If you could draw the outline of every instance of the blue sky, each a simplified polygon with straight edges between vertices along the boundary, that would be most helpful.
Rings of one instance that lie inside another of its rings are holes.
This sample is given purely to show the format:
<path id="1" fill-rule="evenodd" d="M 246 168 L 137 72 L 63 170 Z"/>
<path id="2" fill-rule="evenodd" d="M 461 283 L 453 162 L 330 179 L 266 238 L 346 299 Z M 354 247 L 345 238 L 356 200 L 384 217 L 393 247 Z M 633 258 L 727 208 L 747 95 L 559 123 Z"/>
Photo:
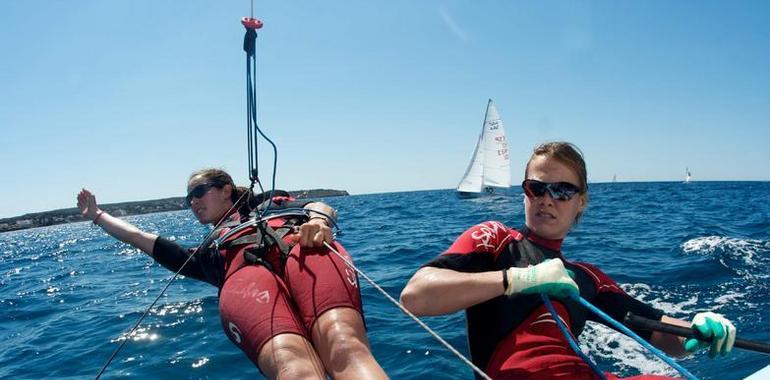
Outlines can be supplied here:
<path id="1" fill-rule="evenodd" d="M 695 180 L 770 180 L 770 2 L 666 1 L 623 2 L 611 1 L 395 1 L 257 1 L 254 15 L 266 23 L 258 38 L 258 107 L 260 127 L 279 145 L 278 188 L 339 188 L 355 194 L 455 187 L 468 164 L 489 97 L 495 100 L 507 130 L 514 177 L 517 182 L 533 146 L 545 140 L 564 139 L 576 143 L 585 153 L 591 182 L 610 181 L 614 173 L 620 181 L 681 180 L 688 166 Z M 0 1 L 0 155 L 7 180 L 0 189 L 0 217 L 74 206 L 76 193 L 82 186 L 93 190 L 102 203 L 183 195 L 187 176 L 196 169 L 214 166 L 229 170 L 239 182 L 246 183 L 245 100 L 245 56 L 241 49 L 243 29 L 238 20 L 250 13 L 249 1 Z M 268 173 L 268 156 L 262 157 L 262 173 Z"/>

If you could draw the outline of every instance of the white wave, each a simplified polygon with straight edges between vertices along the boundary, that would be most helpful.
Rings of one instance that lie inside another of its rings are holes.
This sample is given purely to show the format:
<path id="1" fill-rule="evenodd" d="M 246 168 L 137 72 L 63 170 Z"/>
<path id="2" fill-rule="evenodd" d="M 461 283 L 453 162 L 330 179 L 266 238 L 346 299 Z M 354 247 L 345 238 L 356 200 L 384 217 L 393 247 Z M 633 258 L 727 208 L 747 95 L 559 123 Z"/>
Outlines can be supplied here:
<path id="1" fill-rule="evenodd" d="M 699 298 L 697 294 L 686 290 L 680 294 L 669 289 L 665 290 L 653 290 L 649 285 L 642 283 L 634 284 L 620 284 L 621 288 L 633 297 L 653 307 L 663 311 L 667 315 L 685 315 L 690 313 L 693 306 L 698 304 Z"/>
<path id="2" fill-rule="evenodd" d="M 714 299 L 714 303 L 718 305 L 723 306 L 730 304 L 734 304 L 737 301 L 742 299 L 746 297 L 747 293 L 735 291 L 736 290 L 729 289 L 726 293 Z"/>
<path id="3" fill-rule="evenodd" d="M 209 358 L 207 357 L 202 357 L 193 363 L 192 366 L 193 368 L 197 368 L 202 366 L 209 362 Z"/>
<path id="4" fill-rule="evenodd" d="M 588 322 L 584 331 L 581 335 L 581 350 L 590 352 L 592 356 L 612 362 L 614 368 L 612 372 L 617 372 L 627 375 L 631 371 L 635 370 L 642 374 L 665 375 L 671 376 L 678 374 L 673 369 L 649 352 L 634 340 L 612 329 L 598 323 Z"/>
<path id="5" fill-rule="evenodd" d="M 755 265 L 758 252 L 770 250 L 770 241 L 766 241 L 750 239 L 743 239 L 718 236 L 706 236 L 689 240 L 682 244 L 681 248 L 686 253 L 694 253 L 704 255 L 712 255 L 719 250 L 726 252 L 732 259 L 739 259 L 749 265 Z"/>
<path id="6" fill-rule="evenodd" d="M 599 323 L 587 322 L 585 330 L 581 335 L 581 349 L 602 360 L 611 362 L 613 367 L 612 371 L 628 376 L 635 374 L 633 373 L 673 376 L 677 375 L 676 371 L 668 365 L 631 338 Z M 667 315 L 686 315 L 691 313 L 691 309 L 698 304 L 699 298 L 686 289 L 679 291 L 670 289 L 654 288 L 647 284 L 641 283 L 633 284 L 620 284 L 621 288 L 633 297 L 662 311 Z"/>

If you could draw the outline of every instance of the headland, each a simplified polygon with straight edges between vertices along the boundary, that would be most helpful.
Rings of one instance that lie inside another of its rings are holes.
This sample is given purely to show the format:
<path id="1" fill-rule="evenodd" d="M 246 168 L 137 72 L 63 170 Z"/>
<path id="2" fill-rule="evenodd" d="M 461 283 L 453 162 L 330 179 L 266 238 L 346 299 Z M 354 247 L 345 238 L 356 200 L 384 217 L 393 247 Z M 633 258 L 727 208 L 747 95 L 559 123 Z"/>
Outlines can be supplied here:
<path id="1" fill-rule="evenodd" d="M 78 209 L 74 207 L 70 208 L 34 213 L 30 213 L 15 217 L 0 219 L 0 233 L 10 231 L 84 221 Z M 107 204 L 100 204 L 99 208 L 117 217 L 160 212 L 181 210 L 187 208 L 184 197 L 172 197 L 162 199 L 126 202 Z M 298 199 L 307 198 L 320 198 L 340 196 L 349 196 L 348 192 L 344 190 L 322 189 L 303 190 L 289 191 L 292 196 Z"/>

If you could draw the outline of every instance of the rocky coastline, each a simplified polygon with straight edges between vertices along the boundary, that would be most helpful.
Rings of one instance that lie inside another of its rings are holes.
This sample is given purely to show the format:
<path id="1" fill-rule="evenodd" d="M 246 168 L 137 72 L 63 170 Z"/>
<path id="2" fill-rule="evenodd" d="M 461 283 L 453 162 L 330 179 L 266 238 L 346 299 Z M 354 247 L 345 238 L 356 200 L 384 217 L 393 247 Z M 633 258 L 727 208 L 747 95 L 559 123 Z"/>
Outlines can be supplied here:
<path id="1" fill-rule="evenodd" d="M 15 217 L 0 219 L 0 233 L 39 227 L 84 221 L 77 207 L 35 213 L 30 213 Z M 99 207 L 110 214 L 118 217 L 168 211 L 185 210 L 184 197 L 172 197 L 162 199 L 103 204 Z M 320 198 L 350 195 L 344 190 L 322 189 L 288 191 L 292 196 L 298 199 L 307 198 Z"/>

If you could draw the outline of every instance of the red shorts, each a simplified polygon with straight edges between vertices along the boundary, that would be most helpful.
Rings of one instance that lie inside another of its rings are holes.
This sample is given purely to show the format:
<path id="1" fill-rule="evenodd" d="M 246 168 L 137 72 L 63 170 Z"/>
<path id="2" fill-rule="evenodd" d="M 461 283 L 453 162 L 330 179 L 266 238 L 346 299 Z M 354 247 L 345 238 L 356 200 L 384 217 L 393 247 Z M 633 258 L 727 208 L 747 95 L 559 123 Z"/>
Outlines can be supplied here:
<path id="1" fill-rule="evenodd" d="M 281 278 L 262 265 L 252 265 L 241 268 L 226 280 L 220 291 L 219 302 L 221 322 L 227 335 L 254 363 L 258 365 L 258 355 L 263 346 L 276 335 L 287 333 L 300 335 L 310 340 L 310 332 L 317 318 L 328 310 L 339 307 L 346 307 L 354 309 L 363 315 L 357 274 L 351 269 L 335 254 L 326 248 L 302 248 L 297 244 L 292 250 L 286 262 L 284 273 Z M 341 245 L 335 242 L 335 249 L 352 262 L 350 256 Z"/>

